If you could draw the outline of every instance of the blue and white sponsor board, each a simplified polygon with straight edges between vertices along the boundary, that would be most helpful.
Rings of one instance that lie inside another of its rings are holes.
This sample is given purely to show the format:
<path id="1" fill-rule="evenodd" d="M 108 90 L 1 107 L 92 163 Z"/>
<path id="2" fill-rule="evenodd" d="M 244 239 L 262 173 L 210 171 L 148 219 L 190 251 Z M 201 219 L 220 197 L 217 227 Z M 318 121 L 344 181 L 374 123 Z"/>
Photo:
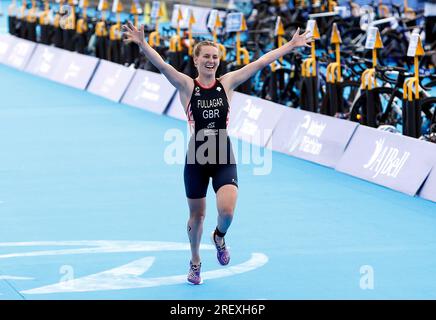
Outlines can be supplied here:
<path id="1" fill-rule="evenodd" d="M 291 108 L 287 108 L 283 114 L 274 131 L 271 141 L 271 145 L 273 150 L 324 165 L 330 167 L 335 167 L 342 156 L 346 147 L 358 125 L 357 123 L 331 117 L 319 114 Z"/>
<path id="2" fill-rule="evenodd" d="M 336 167 L 337 170 L 386 187 L 411 195 L 415 195 L 429 174 L 430 171 L 436 162 L 436 146 L 427 142 L 412 138 L 379 130 L 365 126 L 359 126 L 353 136 L 343 156 Z"/>
<path id="3" fill-rule="evenodd" d="M 87 89 L 87 91 L 94 93 L 94 94 L 102 96 L 116 102 L 119 102 L 130 83 L 136 71 L 135 69 L 126 67 L 106 60 L 101 60 L 95 73 Z"/>
<path id="4" fill-rule="evenodd" d="M 165 111 L 176 91 L 175 87 L 161 74 L 143 70 L 137 70 L 125 94 L 122 99 L 122 103 L 123 103 L 156 113 L 161 114 Z"/>

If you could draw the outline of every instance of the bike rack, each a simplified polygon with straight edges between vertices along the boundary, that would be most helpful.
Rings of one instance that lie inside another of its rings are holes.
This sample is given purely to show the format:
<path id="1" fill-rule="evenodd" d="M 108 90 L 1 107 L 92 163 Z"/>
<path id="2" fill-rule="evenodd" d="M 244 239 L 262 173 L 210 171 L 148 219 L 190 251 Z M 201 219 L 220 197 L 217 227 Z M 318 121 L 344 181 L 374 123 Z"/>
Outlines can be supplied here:
<path id="1" fill-rule="evenodd" d="M 19 20 L 21 20 L 20 30 L 18 36 L 24 39 L 35 42 L 36 40 L 36 23 L 37 17 L 35 0 L 32 0 L 32 4 L 30 9 L 26 11 L 27 5 L 26 1 L 23 1 L 22 6 L 20 11 L 21 13 Z"/>
<path id="2" fill-rule="evenodd" d="M 227 51 L 224 45 L 219 43 L 217 44 L 221 53 L 221 59 L 219 60 L 223 61 L 227 61 Z"/>
<path id="3" fill-rule="evenodd" d="M 193 56 L 193 47 L 195 42 L 192 35 L 193 34 L 192 29 L 192 25 L 197 22 L 196 21 L 193 11 L 190 11 L 190 15 L 188 25 L 188 60 L 183 72 L 192 78 L 196 78 L 198 74 L 196 68 L 195 68 L 192 56 Z"/>
<path id="4" fill-rule="evenodd" d="M 135 44 L 131 42 L 132 43 L 124 44 L 124 49 L 123 62 L 128 65 L 130 65 L 133 63 L 139 62 L 140 57 L 139 52 L 139 47 Z M 134 26 L 139 29 L 139 16 L 142 12 L 142 9 L 137 7 L 135 3 L 135 1 L 132 1 L 130 8 L 130 13 L 133 15 L 134 19 Z"/>
<path id="5" fill-rule="evenodd" d="M 105 11 L 108 10 L 109 6 L 108 2 L 106 0 L 102 0 L 99 4 L 100 5 L 101 3 L 101 12 L 102 16 L 100 21 L 96 24 L 95 28 L 96 40 L 96 57 L 102 59 L 106 59 L 106 61 L 108 57 L 107 52 L 108 54 L 107 41 L 108 33 L 106 23 L 106 18 Z"/>
<path id="6" fill-rule="evenodd" d="M 391 15 L 390 12 L 389 7 L 383 4 L 382 1 L 383 0 L 379 0 L 378 10 L 380 18 L 381 17 L 389 17 Z"/>
<path id="7" fill-rule="evenodd" d="M 162 7 L 162 5 L 160 4 L 156 19 L 155 24 L 155 31 L 151 32 L 149 36 L 149 45 L 154 48 L 160 47 L 161 43 L 160 41 L 159 24 L 160 17 L 163 16 Z"/>
<path id="8" fill-rule="evenodd" d="M 328 0 L 328 11 L 332 12 L 334 11 L 334 7 L 338 6 L 337 5 L 337 2 L 330 0 Z"/>
<path id="9" fill-rule="evenodd" d="M 89 5 L 89 0 L 85 0 L 83 1 L 82 12 L 82 17 L 79 19 L 78 20 L 76 24 L 76 32 L 79 34 L 83 34 L 88 31 L 88 27 L 86 22 L 87 20 L 87 8 Z"/>
<path id="10" fill-rule="evenodd" d="M 219 77 L 225 74 L 227 69 L 228 62 L 227 61 L 227 51 L 224 45 L 217 43 L 220 53 L 221 51 L 220 64 L 217 71 L 217 77 Z"/>
<path id="11" fill-rule="evenodd" d="M 377 85 L 375 74 L 375 68 L 370 69 L 366 70 L 362 73 L 361 80 L 361 84 L 362 94 L 366 95 L 366 106 L 362 109 L 363 115 L 358 115 L 356 119 L 361 120 L 361 124 L 376 128 L 376 112 L 374 100 L 374 95 L 373 90 Z"/>
<path id="12" fill-rule="evenodd" d="M 149 34 L 149 41 L 148 41 L 150 46 L 155 49 L 158 53 L 162 55 L 163 48 L 161 48 L 160 43 L 160 36 L 159 31 L 155 30 Z M 160 73 L 160 71 L 149 61 L 147 61 L 144 68 L 146 70 L 158 73 Z"/>
<path id="13" fill-rule="evenodd" d="M 170 52 L 178 52 L 182 51 L 181 46 L 181 39 L 179 35 L 174 35 L 170 38 L 170 42 L 169 47 Z"/>
<path id="14" fill-rule="evenodd" d="M 176 35 L 177 37 L 172 41 L 176 41 L 177 47 L 175 51 L 182 51 L 182 47 L 181 38 L 180 36 L 181 32 L 180 21 L 184 20 L 183 19 L 183 17 L 181 9 L 179 8 L 178 12 L 177 21 Z M 171 42 L 171 40 L 169 41 Z M 171 43 L 170 44 L 171 47 Z"/>
<path id="15" fill-rule="evenodd" d="M 65 25 L 60 25 L 63 30 L 63 48 L 70 51 L 74 51 L 74 47 L 73 38 L 75 33 L 76 25 L 76 14 L 74 0 L 68 0 L 68 4 L 71 8 L 71 13 L 66 17 L 66 21 Z"/>
<path id="16" fill-rule="evenodd" d="M 183 53 L 181 43 L 181 37 L 178 35 L 173 35 L 170 39 L 168 56 L 169 62 L 176 70 L 180 71 L 182 70 L 183 60 Z"/>
<path id="17" fill-rule="evenodd" d="M 168 58 L 169 59 L 169 63 L 178 71 L 182 71 L 182 68 L 184 60 L 182 47 L 182 43 L 180 35 L 180 21 L 184 20 L 183 19 L 183 17 L 180 7 L 178 11 L 177 22 L 177 33 L 170 38 Z"/>
<path id="18" fill-rule="evenodd" d="M 137 8 L 135 1 L 132 0 L 132 2 L 130 8 L 130 14 L 132 14 L 134 18 L 134 25 L 137 29 L 139 27 L 138 18 L 138 17 L 142 11 L 141 8 Z"/>
<path id="19" fill-rule="evenodd" d="M 330 42 L 335 45 L 336 57 L 336 62 L 330 63 L 327 67 L 326 74 L 327 88 L 328 102 L 325 109 L 320 112 L 334 117 L 338 112 L 343 113 L 344 111 L 340 102 L 339 104 L 339 99 L 341 95 L 340 89 L 338 85 L 339 82 L 342 82 L 341 66 L 340 57 L 340 45 L 342 42 L 338 28 L 336 23 L 334 23 L 332 30 L 331 38 Z"/>
<path id="20" fill-rule="evenodd" d="M 247 28 L 246 22 L 244 17 L 242 17 L 242 24 L 241 31 L 236 32 L 236 69 L 239 69 L 246 65 L 250 63 L 249 57 L 249 53 L 247 49 L 242 47 L 241 46 L 240 36 L 240 32 L 244 32 L 248 29 Z M 249 94 L 251 93 L 251 79 L 249 79 L 243 83 L 236 89 L 237 91 L 242 93 Z M 241 59 L 242 56 L 242 61 Z"/>
<path id="21" fill-rule="evenodd" d="M 165 48 L 161 47 L 161 42 L 159 28 L 159 21 L 160 19 L 163 15 L 163 8 L 161 3 L 159 3 L 159 8 L 157 12 L 157 16 L 155 18 L 155 30 L 149 34 L 149 45 L 153 48 L 162 56 L 163 56 L 163 52 Z M 159 69 L 158 69 L 149 61 L 147 61 L 144 68 L 146 70 L 157 73 L 160 73 Z"/>
<path id="22" fill-rule="evenodd" d="M 86 17 L 78 19 L 76 26 L 77 42 L 77 43 L 75 47 L 78 53 L 84 54 L 87 44 L 87 35 L 89 30 L 88 29 Z"/>
<path id="23" fill-rule="evenodd" d="M 274 62 L 270 64 L 270 68 L 272 73 L 269 79 L 269 96 L 272 101 L 278 103 L 279 101 L 279 93 L 285 89 L 285 80 L 284 73 L 276 71 L 282 69 Z M 288 42 L 284 37 L 285 32 L 282 21 L 280 15 L 276 22 L 276 27 L 274 32 L 275 38 L 276 43 L 278 48 L 282 46 Z M 283 62 L 283 56 L 277 60 Z"/>
<path id="24" fill-rule="evenodd" d="M 249 54 L 247 49 L 242 47 L 241 46 L 240 36 L 240 32 L 236 32 L 236 52 L 237 66 L 243 66 L 247 65 L 250 61 L 249 60 Z M 243 17 L 241 32 L 245 32 L 247 29 L 246 22 L 244 18 Z M 242 63 L 241 61 L 241 55 L 243 59 Z"/>
<path id="25" fill-rule="evenodd" d="M 407 18 L 408 14 L 412 20 L 413 19 L 416 17 L 416 12 L 412 8 L 408 6 L 408 0 L 404 0 L 404 13 Z"/>
<path id="26" fill-rule="evenodd" d="M 220 19 L 218 14 L 217 14 L 214 26 L 212 30 L 213 41 L 218 47 L 221 54 L 220 60 L 220 64 L 217 71 L 216 76 L 219 77 L 224 74 L 226 73 L 228 63 L 227 62 L 227 51 L 224 45 L 218 43 L 217 29 L 222 27 L 222 23 Z"/>
<path id="27" fill-rule="evenodd" d="M 121 27 L 120 14 L 123 10 L 122 3 L 118 2 L 117 6 L 115 9 L 117 22 L 109 28 L 109 41 L 108 60 L 117 63 L 121 63 L 121 45 L 122 47 L 121 38 Z"/>
<path id="28" fill-rule="evenodd" d="M 221 28 L 222 27 L 222 23 L 218 14 L 217 13 L 215 23 L 212 31 L 213 41 L 215 43 L 217 43 L 218 39 L 217 34 L 217 28 Z"/>
<path id="29" fill-rule="evenodd" d="M 154 31 L 149 34 L 149 45 L 154 48 L 160 45 L 160 38 L 159 31 Z"/>
<path id="30" fill-rule="evenodd" d="M 313 40 L 311 47 L 311 57 L 304 60 L 302 64 L 302 84 L 300 102 L 301 109 L 313 112 L 317 112 L 318 102 L 318 79 L 317 72 L 316 55 L 315 40 L 320 39 L 320 34 L 315 20 L 313 30 Z M 305 88 L 305 94 L 303 94 L 303 88 Z"/>
<path id="31" fill-rule="evenodd" d="M 41 36 L 39 41 L 43 44 L 49 45 L 50 43 L 50 36 L 49 38 L 50 30 L 50 22 L 49 15 L 50 11 L 49 2 L 48 0 L 44 0 L 44 10 L 41 14 L 39 18 L 38 23 L 40 27 Z"/>
<path id="32" fill-rule="evenodd" d="M 10 5 L 8 7 L 8 12 L 7 16 L 8 20 L 8 30 L 11 35 L 15 35 L 16 33 L 16 19 L 16 0 L 12 0 Z"/>
<path id="33" fill-rule="evenodd" d="M 295 0 L 294 3 L 295 8 L 303 9 L 307 8 L 306 1 L 307 0 Z"/>
<path id="34" fill-rule="evenodd" d="M 151 19 L 150 14 L 151 16 L 151 11 L 150 2 L 148 1 L 145 2 L 143 17 L 143 23 L 146 25 L 150 25 L 151 23 Z"/>
<path id="35" fill-rule="evenodd" d="M 412 137 L 419 138 L 421 135 L 421 128 L 422 124 L 421 115 L 421 107 L 419 89 L 419 57 L 425 55 L 420 37 L 418 36 L 418 40 L 416 49 L 414 53 L 414 76 L 410 78 L 405 80 L 403 87 L 403 134 Z"/>
<path id="36" fill-rule="evenodd" d="M 26 24 L 27 26 L 26 17 L 26 13 L 27 5 L 26 1 L 28 0 L 22 0 L 21 9 L 20 7 L 19 15 L 17 18 L 17 19 L 22 21 L 21 22 L 20 28 L 17 35 L 19 37 L 25 39 L 27 35 L 27 31 Z"/>
<path id="37" fill-rule="evenodd" d="M 358 120 L 362 120 L 361 123 L 368 126 L 376 128 L 377 124 L 376 119 L 375 97 L 373 89 L 377 87 L 377 83 L 375 69 L 377 65 L 377 49 L 383 48 L 383 44 L 378 30 L 377 28 L 376 40 L 373 48 L 372 49 L 372 58 L 373 68 L 368 69 L 363 72 L 361 76 L 361 84 L 362 94 L 366 94 L 366 106 L 363 107 L 363 115 L 357 116 Z"/>
<path id="38" fill-rule="evenodd" d="M 237 48 L 237 65 L 240 66 L 244 66 L 250 63 L 249 57 L 249 53 L 247 49 L 242 47 L 238 47 L 240 48 Z M 241 62 L 241 58 L 242 56 L 242 60 Z"/>
<path id="39" fill-rule="evenodd" d="M 97 22 L 96 27 L 95 25 L 96 43 L 96 57 L 99 58 L 103 59 L 107 59 L 107 51 L 106 42 L 108 33 L 106 28 L 106 24 L 104 20 Z"/>
<path id="40" fill-rule="evenodd" d="M 193 34 L 192 29 L 192 25 L 196 23 L 196 19 L 193 13 L 193 11 L 191 11 L 191 12 L 188 25 L 188 53 L 192 58 L 193 50 L 193 46 L 195 42 L 193 39 L 192 34 Z"/>
<path id="41" fill-rule="evenodd" d="M 55 47 L 62 48 L 63 48 L 63 33 L 61 28 L 60 27 L 60 7 L 61 9 L 64 3 L 64 0 L 60 0 L 59 5 L 59 9 L 55 14 L 54 20 L 53 22 L 54 38 L 53 40 Z"/>

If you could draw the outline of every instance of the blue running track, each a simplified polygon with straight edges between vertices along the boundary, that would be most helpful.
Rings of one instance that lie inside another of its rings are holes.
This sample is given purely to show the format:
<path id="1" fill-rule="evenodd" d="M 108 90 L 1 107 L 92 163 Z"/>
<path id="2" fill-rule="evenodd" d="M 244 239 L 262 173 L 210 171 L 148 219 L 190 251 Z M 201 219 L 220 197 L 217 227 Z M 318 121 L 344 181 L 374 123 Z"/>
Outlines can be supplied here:
<path id="1" fill-rule="evenodd" d="M 436 281 L 434 277 L 436 266 L 436 204 L 419 198 L 415 198 L 342 174 L 321 166 L 277 153 L 273 154 L 271 175 L 253 176 L 253 165 L 239 165 L 240 192 L 235 219 L 227 238 L 233 260 L 227 269 L 218 265 L 207 237 L 215 225 L 216 213 L 213 190 L 209 190 L 202 255 L 204 273 L 208 274 L 203 285 L 194 287 L 183 282 L 188 267 L 189 257 L 185 227 L 188 214 L 182 179 L 183 165 L 167 165 L 162 157 L 169 143 L 164 141 L 165 132 L 170 129 L 186 130 L 183 122 L 117 103 L 0 65 L 0 220 L 0 299 L 347 299 L 436 298 Z M 78 283 L 70 288 L 63 281 L 77 279 Z"/>

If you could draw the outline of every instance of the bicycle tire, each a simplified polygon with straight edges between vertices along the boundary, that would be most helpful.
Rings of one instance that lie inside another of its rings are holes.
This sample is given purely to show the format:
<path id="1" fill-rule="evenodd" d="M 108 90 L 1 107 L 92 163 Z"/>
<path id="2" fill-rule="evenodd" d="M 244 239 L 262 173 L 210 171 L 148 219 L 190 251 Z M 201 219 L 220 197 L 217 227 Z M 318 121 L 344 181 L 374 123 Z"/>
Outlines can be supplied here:
<path id="1" fill-rule="evenodd" d="M 401 91 L 396 91 L 392 88 L 388 87 L 378 87 L 373 89 L 375 99 L 374 104 L 375 102 L 376 125 L 377 127 L 385 124 L 392 125 L 396 127 L 397 124 L 402 124 L 402 118 L 401 113 L 393 113 L 397 110 L 392 109 L 390 113 L 391 117 L 388 117 L 385 123 L 380 121 L 381 116 L 384 110 L 382 105 L 380 97 L 385 94 L 390 95 L 394 94 L 396 99 L 397 97 L 401 102 L 403 98 Z M 351 107 L 350 114 L 350 120 L 354 122 L 358 122 L 362 124 L 366 124 L 366 120 L 364 116 L 364 108 L 366 108 L 366 95 L 362 94 L 354 101 Z M 385 99 L 388 101 L 390 99 Z"/>

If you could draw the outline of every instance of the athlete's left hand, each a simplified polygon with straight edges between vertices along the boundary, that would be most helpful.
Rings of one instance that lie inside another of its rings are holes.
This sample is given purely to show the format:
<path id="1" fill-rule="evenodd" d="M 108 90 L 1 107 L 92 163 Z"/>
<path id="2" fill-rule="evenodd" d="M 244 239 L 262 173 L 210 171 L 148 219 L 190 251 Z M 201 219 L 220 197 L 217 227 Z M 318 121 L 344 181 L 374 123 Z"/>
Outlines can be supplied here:
<path id="1" fill-rule="evenodd" d="M 307 37 L 309 30 L 306 30 L 304 33 L 300 34 L 300 28 L 298 28 L 292 38 L 289 43 L 293 48 L 302 47 L 311 47 L 310 43 L 313 42 L 313 36 L 309 37 Z"/>

